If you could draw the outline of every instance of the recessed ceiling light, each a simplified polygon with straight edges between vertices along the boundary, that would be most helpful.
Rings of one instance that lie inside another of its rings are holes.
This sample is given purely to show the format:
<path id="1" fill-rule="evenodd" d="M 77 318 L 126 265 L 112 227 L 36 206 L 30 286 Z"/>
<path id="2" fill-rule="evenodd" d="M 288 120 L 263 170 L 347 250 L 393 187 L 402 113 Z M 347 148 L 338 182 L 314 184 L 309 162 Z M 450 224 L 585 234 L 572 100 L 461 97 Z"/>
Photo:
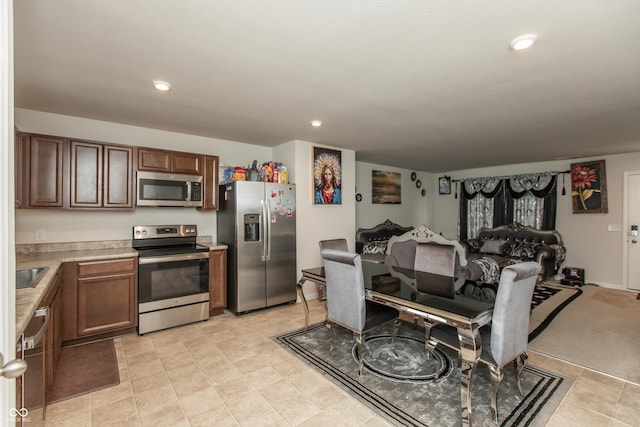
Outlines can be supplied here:
<path id="1" fill-rule="evenodd" d="M 322 125 L 322 121 L 320 120 L 313 120 L 310 122 L 312 126 L 316 127 L 320 127 Z"/>
<path id="2" fill-rule="evenodd" d="M 171 88 L 171 84 L 167 82 L 161 81 L 154 81 L 153 84 L 156 89 L 160 91 L 169 91 Z"/>
<path id="3" fill-rule="evenodd" d="M 526 34 L 515 38 L 511 41 L 510 46 L 513 50 L 521 50 L 526 49 L 532 46 L 537 40 L 537 36 L 534 34 Z"/>

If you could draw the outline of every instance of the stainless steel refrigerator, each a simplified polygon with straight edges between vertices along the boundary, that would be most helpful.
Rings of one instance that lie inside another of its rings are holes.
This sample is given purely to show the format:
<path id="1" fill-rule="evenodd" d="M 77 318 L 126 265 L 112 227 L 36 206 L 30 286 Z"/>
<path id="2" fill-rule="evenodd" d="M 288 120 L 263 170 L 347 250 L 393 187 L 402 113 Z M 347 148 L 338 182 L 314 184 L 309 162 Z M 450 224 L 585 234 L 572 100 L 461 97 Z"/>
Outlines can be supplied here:
<path id="1" fill-rule="evenodd" d="M 228 245 L 227 294 L 227 309 L 236 314 L 289 302 L 296 301 L 296 214 L 295 185 L 247 181 L 234 181 L 220 187 L 220 201 L 217 216 L 217 228 L 218 242 Z"/>

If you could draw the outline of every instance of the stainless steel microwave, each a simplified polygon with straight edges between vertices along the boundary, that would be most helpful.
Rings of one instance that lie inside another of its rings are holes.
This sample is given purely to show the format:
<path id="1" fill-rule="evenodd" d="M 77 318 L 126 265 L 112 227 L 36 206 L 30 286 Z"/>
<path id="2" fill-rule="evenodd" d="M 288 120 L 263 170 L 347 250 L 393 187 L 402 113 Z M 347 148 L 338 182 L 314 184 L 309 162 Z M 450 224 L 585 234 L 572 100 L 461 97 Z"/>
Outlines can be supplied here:
<path id="1" fill-rule="evenodd" d="M 156 172 L 137 171 L 137 206 L 155 206 L 178 207 L 202 207 L 203 201 L 202 176 Z"/>

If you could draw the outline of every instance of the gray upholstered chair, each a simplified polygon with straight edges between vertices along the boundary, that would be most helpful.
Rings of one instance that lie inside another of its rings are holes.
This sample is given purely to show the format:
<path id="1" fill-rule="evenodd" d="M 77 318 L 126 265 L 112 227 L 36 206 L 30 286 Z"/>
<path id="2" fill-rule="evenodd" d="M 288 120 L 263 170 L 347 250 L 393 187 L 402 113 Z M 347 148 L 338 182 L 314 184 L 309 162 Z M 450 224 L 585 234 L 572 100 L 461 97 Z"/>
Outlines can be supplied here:
<path id="1" fill-rule="evenodd" d="M 394 243 L 389 247 L 387 255 L 385 258 L 385 264 L 410 269 L 414 268 L 416 250 L 417 242 L 414 240 L 403 241 Z"/>
<path id="2" fill-rule="evenodd" d="M 334 332 L 331 324 L 337 324 L 353 332 L 358 348 L 358 373 L 362 375 L 363 359 L 363 351 L 365 347 L 365 341 L 364 334 L 372 329 L 390 321 L 395 320 L 392 341 L 395 342 L 395 337 L 400 323 L 398 319 L 400 313 L 396 309 L 372 302 L 365 299 L 364 281 L 361 256 L 358 254 L 329 249 L 324 249 L 321 253 L 325 270 L 327 305 L 328 316 L 326 325 L 331 331 L 331 351 L 333 350 Z"/>
<path id="3" fill-rule="evenodd" d="M 457 252 L 454 246 L 435 243 L 418 243 L 415 249 L 414 270 L 450 277 L 454 276 L 456 269 Z M 426 355 L 428 359 L 431 355 L 434 349 L 429 347 L 430 332 L 434 324 L 426 318 L 424 319 L 425 335 L 425 345 L 427 350 Z"/>
<path id="4" fill-rule="evenodd" d="M 454 246 L 435 243 L 419 243 L 416 248 L 414 264 L 414 270 L 422 271 L 452 277 L 455 275 L 457 254 Z"/>
<path id="5" fill-rule="evenodd" d="M 526 262 L 505 267 L 501 274 L 491 324 L 480 329 L 482 344 L 482 352 L 479 360 L 488 365 L 491 374 L 492 384 L 491 391 L 492 395 L 491 404 L 496 423 L 498 418 L 497 409 L 497 396 L 500 383 L 503 378 L 503 367 L 516 359 L 517 369 L 517 383 L 520 394 L 523 394 L 520 377 L 527 360 L 526 350 L 528 342 L 528 332 L 532 298 L 536 282 L 541 266 L 536 262 Z M 431 330 L 430 346 L 440 343 L 459 351 L 460 346 L 456 329 L 446 325 L 436 325 Z"/>
<path id="6" fill-rule="evenodd" d="M 331 249 L 343 251 L 348 251 L 347 239 L 341 238 L 339 239 L 335 239 L 323 240 L 319 241 L 319 246 L 321 251 L 325 249 Z"/>

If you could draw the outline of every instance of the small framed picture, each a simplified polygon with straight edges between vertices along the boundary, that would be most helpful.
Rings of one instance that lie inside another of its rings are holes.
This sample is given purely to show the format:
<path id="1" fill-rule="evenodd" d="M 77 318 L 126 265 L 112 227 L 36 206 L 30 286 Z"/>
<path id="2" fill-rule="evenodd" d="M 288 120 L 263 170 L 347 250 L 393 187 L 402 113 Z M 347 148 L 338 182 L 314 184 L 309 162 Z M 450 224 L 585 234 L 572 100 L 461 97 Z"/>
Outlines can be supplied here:
<path id="1" fill-rule="evenodd" d="M 438 184 L 439 190 L 439 194 L 444 195 L 452 194 L 451 193 L 451 177 L 447 176 L 444 176 L 439 178 Z"/>

